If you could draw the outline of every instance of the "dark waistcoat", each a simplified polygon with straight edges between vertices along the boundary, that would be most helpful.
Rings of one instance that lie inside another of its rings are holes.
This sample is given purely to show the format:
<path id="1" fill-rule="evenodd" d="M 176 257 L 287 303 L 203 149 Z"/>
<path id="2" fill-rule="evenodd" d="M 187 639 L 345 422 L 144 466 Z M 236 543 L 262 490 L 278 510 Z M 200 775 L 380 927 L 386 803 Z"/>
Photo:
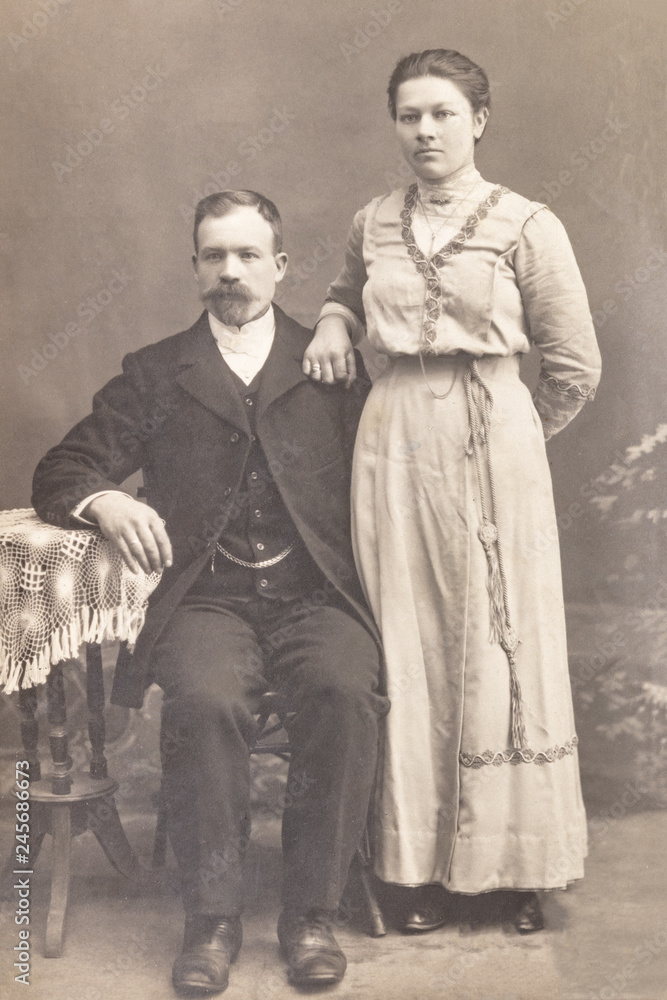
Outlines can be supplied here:
<path id="1" fill-rule="evenodd" d="M 250 430 L 250 446 L 242 475 L 242 486 L 237 495 L 233 510 L 218 541 L 224 551 L 246 562 L 261 564 L 278 557 L 289 548 L 288 554 L 272 565 L 253 570 L 236 563 L 217 548 L 188 593 L 196 596 L 219 595 L 250 599 L 258 595 L 270 599 L 293 599 L 311 594 L 323 585 L 325 578 L 306 547 L 283 500 L 256 432 L 256 417 L 259 387 L 262 375 L 261 370 L 248 386 L 230 368 L 230 372 L 247 413 Z"/>

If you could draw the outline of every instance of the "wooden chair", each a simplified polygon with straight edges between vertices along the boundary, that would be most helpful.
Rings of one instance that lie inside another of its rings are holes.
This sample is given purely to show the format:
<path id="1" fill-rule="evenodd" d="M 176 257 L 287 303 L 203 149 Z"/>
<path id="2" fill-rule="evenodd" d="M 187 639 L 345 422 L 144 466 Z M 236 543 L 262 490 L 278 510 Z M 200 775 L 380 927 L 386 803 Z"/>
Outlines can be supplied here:
<path id="1" fill-rule="evenodd" d="M 290 747 L 285 728 L 285 722 L 290 714 L 281 695 L 276 692 L 267 692 L 262 696 L 256 716 L 259 728 L 259 735 L 249 752 L 258 755 L 274 755 L 286 761 L 290 761 Z M 363 842 L 355 853 L 351 867 L 347 893 L 352 879 L 357 881 L 366 911 L 370 936 L 379 937 L 386 934 L 384 919 L 373 888 L 368 836 L 365 832 Z M 164 798 L 161 790 L 159 800 L 152 861 L 153 868 L 162 868 L 166 860 L 167 836 L 167 819 Z"/>

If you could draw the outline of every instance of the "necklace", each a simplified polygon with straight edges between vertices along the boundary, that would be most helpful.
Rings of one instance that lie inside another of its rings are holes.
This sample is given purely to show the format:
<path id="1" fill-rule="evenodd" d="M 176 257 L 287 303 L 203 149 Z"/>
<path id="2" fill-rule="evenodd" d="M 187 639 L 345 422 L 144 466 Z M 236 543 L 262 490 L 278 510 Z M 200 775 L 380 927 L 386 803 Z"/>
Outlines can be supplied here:
<path id="1" fill-rule="evenodd" d="M 428 218 L 419 189 L 417 195 L 422 214 L 431 234 L 431 241 L 428 256 L 429 263 L 433 259 L 435 242 L 437 236 L 445 226 L 452 218 L 456 210 L 473 192 L 480 182 L 479 178 L 474 181 L 472 185 L 455 204 L 438 228 L 434 231 Z M 431 202 L 435 202 L 439 204 L 434 198 L 429 198 Z"/>

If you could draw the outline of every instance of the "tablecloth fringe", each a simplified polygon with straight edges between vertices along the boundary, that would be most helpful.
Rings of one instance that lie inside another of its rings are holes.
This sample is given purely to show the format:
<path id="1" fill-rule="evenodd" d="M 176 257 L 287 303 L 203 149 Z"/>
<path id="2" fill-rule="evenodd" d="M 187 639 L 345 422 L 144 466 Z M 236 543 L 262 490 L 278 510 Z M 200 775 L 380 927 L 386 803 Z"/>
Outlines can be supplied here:
<path id="1" fill-rule="evenodd" d="M 105 640 L 116 640 L 127 641 L 129 648 L 133 649 L 145 619 L 145 611 L 119 607 L 102 610 L 83 605 L 78 611 L 73 621 L 57 630 L 39 652 L 28 659 L 19 659 L 9 654 L 0 636 L 0 661 L 3 665 L 0 674 L 0 689 L 6 694 L 45 683 L 51 666 L 63 660 L 77 658 L 81 643 L 90 642 L 100 643 Z"/>

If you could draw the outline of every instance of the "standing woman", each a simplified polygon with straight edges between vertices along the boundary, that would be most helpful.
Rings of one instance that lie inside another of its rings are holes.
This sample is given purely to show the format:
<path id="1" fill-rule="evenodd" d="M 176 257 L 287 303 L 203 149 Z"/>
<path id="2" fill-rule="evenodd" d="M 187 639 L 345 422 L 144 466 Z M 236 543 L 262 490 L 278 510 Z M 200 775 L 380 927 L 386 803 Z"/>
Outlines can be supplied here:
<path id="1" fill-rule="evenodd" d="M 373 200 L 353 218 L 343 269 L 332 285 L 304 361 L 304 373 L 326 382 L 354 378 L 352 345 L 364 335 L 388 360 L 367 401 L 358 434 L 353 469 L 353 536 L 360 575 L 383 638 L 390 702 L 378 775 L 375 862 L 380 879 L 412 888 L 404 929 L 429 930 L 446 922 L 446 891 L 474 894 L 500 889 L 525 890 L 514 922 L 523 933 L 543 927 L 536 890 L 559 888 L 583 876 L 586 834 L 568 669 L 558 537 L 545 440 L 563 428 L 595 392 L 601 365 L 585 291 L 565 230 L 548 208 L 481 178 L 473 154 L 489 115 L 489 84 L 483 69 L 453 50 L 430 50 L 401 59 L 389 82 L 389 106 L 403 154 L 417 177 L 416 183 Z M 541 353 L 542 369 L 533 399 L 519 377 L 519 361 L 533 343 Z"/>

